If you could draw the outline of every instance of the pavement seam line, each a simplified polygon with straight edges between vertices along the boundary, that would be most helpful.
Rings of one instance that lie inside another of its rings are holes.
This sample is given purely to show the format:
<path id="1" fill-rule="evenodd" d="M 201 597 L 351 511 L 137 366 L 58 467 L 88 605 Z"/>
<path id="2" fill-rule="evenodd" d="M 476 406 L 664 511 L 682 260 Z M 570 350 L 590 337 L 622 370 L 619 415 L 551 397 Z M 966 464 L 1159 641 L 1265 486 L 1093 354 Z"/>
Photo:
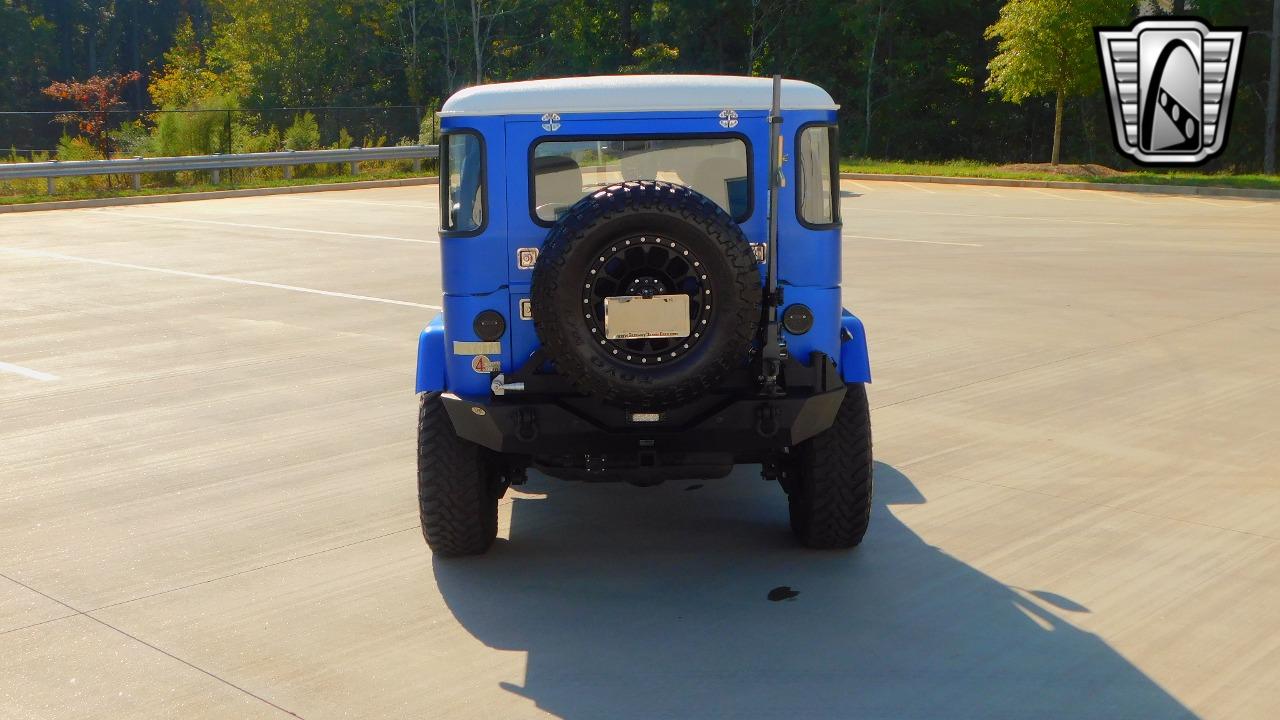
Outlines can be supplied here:
<path id="1" fill-rule="evenodd" d="M 78 614 L 83 614 L 85 612 L 61 600 L 39 590 L 4 573 L 0 573 L 0 578 L 3 578 L 43 597 L 67 608 Z"/>
<path id="2" fill-rule="evenodd" d="M 411 238 L 300 228 L 213 220 L 157 215 L 151 213 L 143 214 L 132 213 L 128 210 L 114 209 L 92 209 L 91 212 L 133 221 L 153 224 L 192 223 L 265 230 L 280 232 L 312 234 L 331 236 L 350 237 L 362 239 L 383 240 L 425 244 L 439 244 L 438 240 Z"/>
<path id="3" fill-rule="evenodd" d="M 8 247 L 0 247 L 0 252 L 31 257 L 38 257 L 71 261 L 127 269 L 146 271 L 184 277 L 275 289 L 332 297 L 433 310 L 442 310 L 441 306 L 414 302 L 317 289 L 221 275 L 208 274 L 105 260 L 52 252 Z"/>
<path id="4" fill-rule="evenodd" d="M 0 635 L 3 635 L 58 621 L 86 615 L 85 611 L 80 610 L 61 600 L 37 589 L 4 573 L 0 573 L 0 577 L 22 587 L 27 590 L 43 597 L 72 611 L 72 613 L 34 623 L 20 627 L 0 631 Z"/>
<path id="5" fill-rule="evenodd" d="M 153 593 L 99 606 L 83 612 L 86 614 L 120 606 L 163 595 L 212 583 L 238 576 L 282 565 L 296 561 L 313 557 L 417 529 L 420 527 L 416 525 L 411 527 L 397 530 L 335 546 L 291 557 L 274 562 L 249 568 L 217 577 L 211 578 L 197 582 L 171 588 Z"/>
<path id="6" fill-rule="evenodd" d="M 60 600 L 0 572 L 0 577 L 12 582 L 51 601 L 70 609 L 72 613 L 15 628 L 0 631 L 0 635 L 11 633 L 54 622 L 80 616 L 88 616 L 95 620 L 89 613 L 95 612 L 199 586 L 308 558 L 417 529 L 420 526 L 413 526 L 371 537 L 297 556 L 197 582 L 171 588 L 157 592 L 95 607 L 88 610 L 80 610 Z"/>
<path id="7" fill-rule="evenodd" d="M 197 582 L 171 588 L 153 593 L 99 606 L 85 611 L 76 611 L 82 614 L 86 614 L 120 606 L 220 581 L 226 579 L 286 564 L 299 560 L 310 558 L 399 534 L 420 529 L 420 524 L 397 530 L 300 555 Z M 511 504 L 514 499 L 508 498 L 499 504 Z"/>
<path id="8" fill-rule="evenodd" d="M 84 613 L 84 616 L 140 644 L 158 652 L 191 668 L 206 675 L 295 718 L 303 717 L 259 695 L 189 661 L 140 638 L 88 613 Z"/>
<path id="9" fill-rule="evenodd" d="M 84 615 L 81 611 L 69 614 L 14 628 L 7 629 L 0 632 L 1 635 L 17 632 L 44 625 Z"/>

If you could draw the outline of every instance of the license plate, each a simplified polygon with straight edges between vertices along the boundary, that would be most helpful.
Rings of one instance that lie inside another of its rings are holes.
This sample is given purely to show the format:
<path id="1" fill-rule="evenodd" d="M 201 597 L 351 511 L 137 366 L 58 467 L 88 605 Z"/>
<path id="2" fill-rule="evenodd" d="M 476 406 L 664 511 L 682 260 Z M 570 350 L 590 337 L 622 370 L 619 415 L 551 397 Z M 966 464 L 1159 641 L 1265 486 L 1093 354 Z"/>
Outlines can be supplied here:
<path id="1" fill-rule="evenodd" d="M 689 296 L 682 294 L 656 295 L 652 297 L 628 296 L 607 297 L 604 302 L 606 338 L 613 340 L 623 340 L 657 338 L 680 338 L 690 336 Z"/>

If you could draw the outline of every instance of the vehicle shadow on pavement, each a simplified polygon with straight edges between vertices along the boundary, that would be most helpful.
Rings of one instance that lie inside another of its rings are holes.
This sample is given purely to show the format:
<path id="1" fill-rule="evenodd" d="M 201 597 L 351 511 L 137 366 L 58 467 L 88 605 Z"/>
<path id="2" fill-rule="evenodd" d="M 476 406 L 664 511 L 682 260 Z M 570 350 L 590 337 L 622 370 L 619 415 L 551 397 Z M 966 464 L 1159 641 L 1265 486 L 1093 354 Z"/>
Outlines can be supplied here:
<path id="1" fill-rule="evenodd" d="M 877 463 L 873 523 L 863 546 L 852 552 L 815 552 L 794 546 L 787 531 L 785 501 L 780 489 L 747 467 L 720 481 L 672 482 L 650 490 L 621 485 L 568 485 L 538 476 L 530 479 L 529 492 L 549 492 L 548 499 L 515 499 L 510 543 L 501 539 L 487 557 L 432 562 L 440 592 L 461 625 L 491 648 L 528 652 L 524 684 L 503 686 L 563 718 L 767 717 L 880 718 L 1194 718 L 1193 714 L 1103 641 L 1060 617 L 1089 610 L 1053 593 L 1014 590 L 928 544 L 895 517 L 888 506 L 926 502 L 908 479 L 891 467 Z M 768 597 L 782 585 L 799 594 L 781 602 Z"/>

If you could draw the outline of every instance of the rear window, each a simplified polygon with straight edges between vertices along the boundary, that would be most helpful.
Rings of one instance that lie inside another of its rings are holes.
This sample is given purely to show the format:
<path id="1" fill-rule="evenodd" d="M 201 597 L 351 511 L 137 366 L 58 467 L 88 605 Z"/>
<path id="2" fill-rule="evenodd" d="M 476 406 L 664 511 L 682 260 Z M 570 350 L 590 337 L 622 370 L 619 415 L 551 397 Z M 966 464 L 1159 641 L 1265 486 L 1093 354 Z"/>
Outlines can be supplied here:
<path id="1" fill-rule="evenodd" d="M 531 161 L 532 214 L 542 224 L 553 223 L 581 198 L 596 189 L 627 180 L 665 180 L 688 186 L 716 202 L 738 222 L 746 220 L 751 211 L 751 190 L 747 145 L 741 138 L 720 136 L 712 138 L 611 138 L 544 141 L 535 145 Z"/>
<path id="2" fill-rule="evenodd" d="M 832 225 L 838 222 L 838 202 L 834 180 L 836 175 L 835 140 L 835 126 L 816 125 L 803 128 L 800 133 L 798 145 L 797 190 L 797 210 L 800 221 L 807 226 L 821 226 Z"/>
<path id="3" fill-rule="evenodd" d="M 467 132 L 445 134 L 443 143 L 442 174 L 447 181 L 444 185 L 441 226 L 445 231 L 466 232 L 478 231 L 484 225 L 483 150 L 478 134 Z"/>

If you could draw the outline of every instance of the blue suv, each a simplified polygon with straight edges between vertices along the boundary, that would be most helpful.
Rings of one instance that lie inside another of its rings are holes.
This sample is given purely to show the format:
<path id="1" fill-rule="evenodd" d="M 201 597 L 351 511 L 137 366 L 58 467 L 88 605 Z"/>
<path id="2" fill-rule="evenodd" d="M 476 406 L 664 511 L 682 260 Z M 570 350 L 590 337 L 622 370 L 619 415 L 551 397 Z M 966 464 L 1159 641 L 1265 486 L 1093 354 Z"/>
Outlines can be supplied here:
<path id="1" fill-rule="evenodd" d="M 422 529 L 432 551 L 445 557 L 484 553 L 497 535 L 497 503 L 509 486 L 524 483 L 529 468 L 563 479 L 654 485 L 665 480 L 724 477 L 738 464 L 756 464 L 788 494 L 792 530 L 802 544 L 817 548 L 848 548 L 860 543 L 868 524 L 872 489 L 871 433 L 865 385 L 871 378 L 862 322 L 840 306 L 841 231 L 837 154 L 837 104 L 818 86 L 794 80 L 712 76 L 627 76 L 558 79 L 479 86 L 456 93 L 442 106 L 440 187 L 444 308 L 420 336 L 416 389 L 420 396 L 418 483 Z"/>

